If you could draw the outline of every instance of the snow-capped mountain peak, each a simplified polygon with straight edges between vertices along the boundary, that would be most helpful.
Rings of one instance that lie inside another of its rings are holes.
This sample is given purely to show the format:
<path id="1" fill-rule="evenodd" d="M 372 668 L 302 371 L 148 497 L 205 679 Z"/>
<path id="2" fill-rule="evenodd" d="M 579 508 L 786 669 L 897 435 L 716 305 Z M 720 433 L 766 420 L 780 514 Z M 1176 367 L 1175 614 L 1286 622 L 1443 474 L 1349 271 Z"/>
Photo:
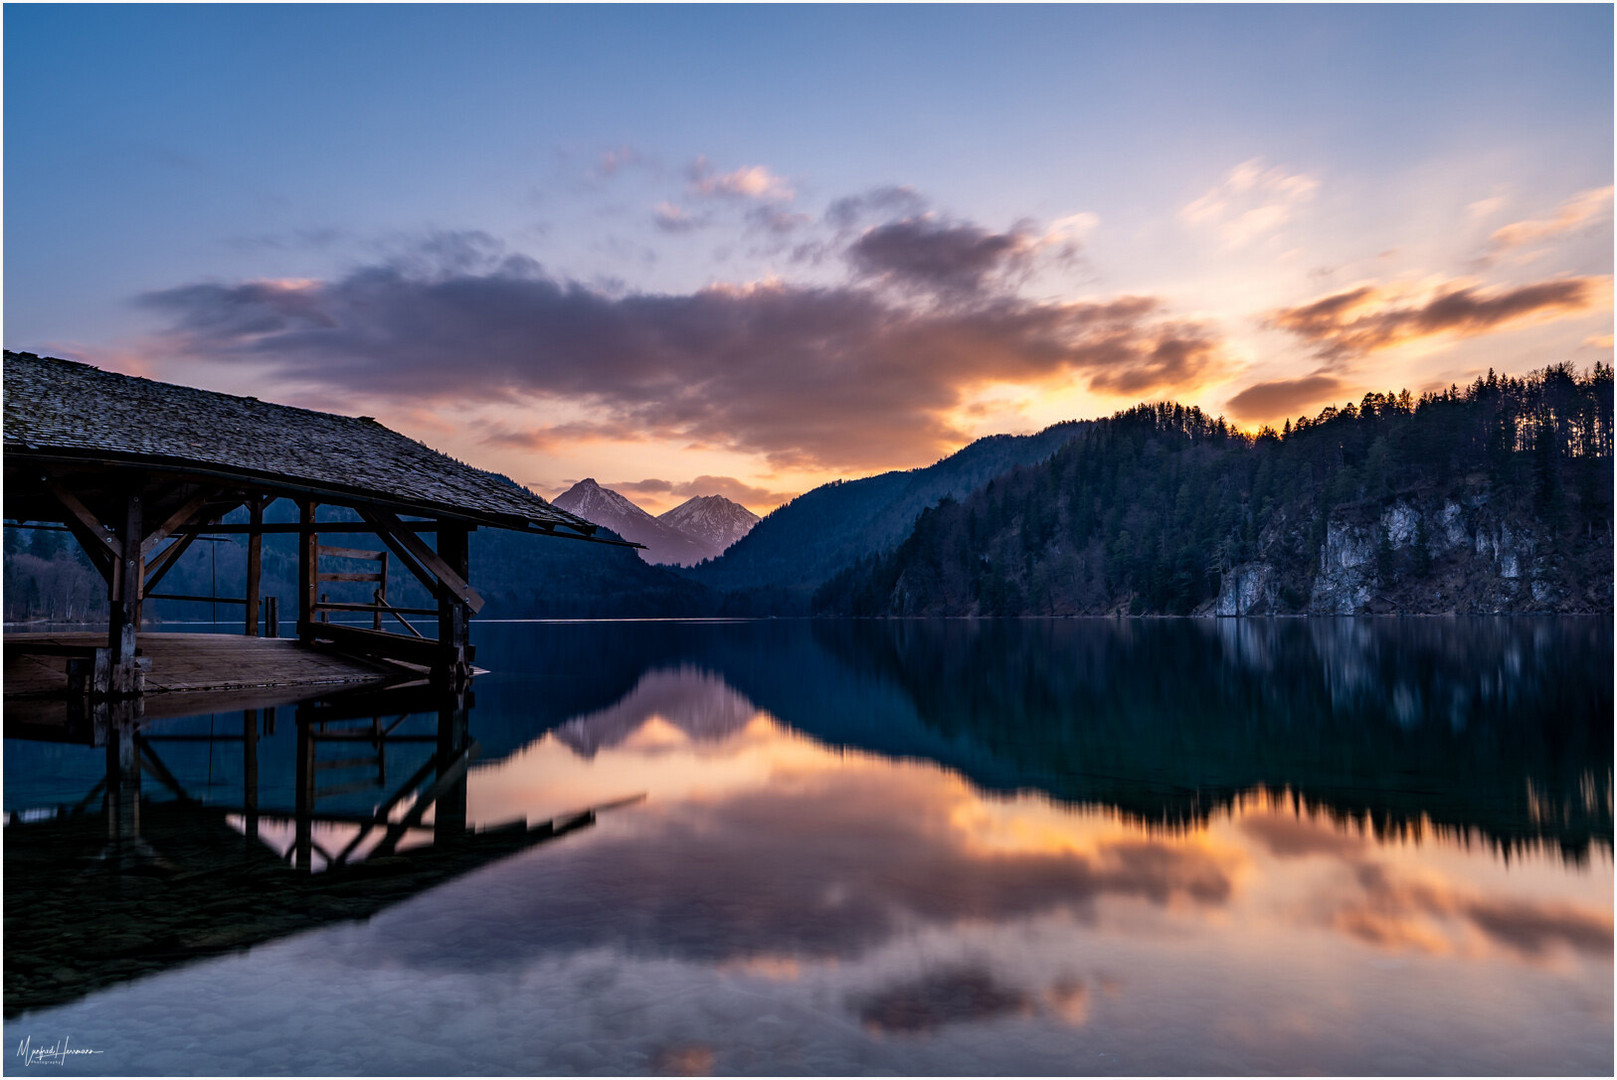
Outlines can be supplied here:
<path id="1" fill-rule="evenodd" d="M 748 533 L 760 518 L 745 507 L 720 495 L 696 496 L 682 504 L 658 516 L 658 520 L 680 529 L 713 549 L 713 554 L 717 555 Z"/>

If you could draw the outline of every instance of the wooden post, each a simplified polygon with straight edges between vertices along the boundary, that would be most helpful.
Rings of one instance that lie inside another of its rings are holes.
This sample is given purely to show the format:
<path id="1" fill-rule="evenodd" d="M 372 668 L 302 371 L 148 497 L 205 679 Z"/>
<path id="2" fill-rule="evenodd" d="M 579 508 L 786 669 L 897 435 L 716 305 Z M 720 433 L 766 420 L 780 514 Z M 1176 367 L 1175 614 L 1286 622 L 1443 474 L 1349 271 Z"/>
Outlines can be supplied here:
<path id="1" fill-rule="evenodd" d="M 303 642 L 311 642 L 314 631 L 314 615 L 318 591 L 318 537 L 314 529 L 317 504 L 306 500 L 299 503 L 300 522 L 301 528 L 299 539 L 299 581 L 297 627 L 296 636 Z"/>
<path id="2" fill-rule="evenodd" d="M 443 669 L 452 686 L 458 686 L 471 677 L 471 664 L 469 646 L 469 612 L 466 604 L 446 587 L 438 589 L 438 627 Z M 439 558 L 464 582 L 469 576 L 469 530 L 463 525 L 440 518 L 437 534 L 437 553 Z"/>
<path id="3" fill-rule="evenodd" d="M 265 637 L 272 638 L 279 638 L 279 625 L 278 596 L 268 596 L 264 601 Z"/>
<path id="4" fill-rule="evenodd" d="M 383 616 L 381 605 L 387 602 L 387 572 L 388 562 L 387 553 L 384 549 L 380 554 L 378 574 L 380 579 L 374 594 L 374 598 L 378 605 L 373 618 L 373 629 L 380 632 L 383 628 Z"/>
<path id="5" fill-rule="evenodd" d="M 139 493 L 131 493 L 127 498 L 119 538 L 121 552 L 114 563 L 110 601 L 108 641 L 112 666 L 109 691 L 114 698 L 138 695 L 144 690 L 143 678 L 136 661 L 137 635 L 141 613 L 141 598 L 144 579 L 144 559 L 142 551 L 142 503 Z"/>
<path id="6" fill-rule="evenodd" d="M 255 495 L 248 500 L 251 531 L 248 536 L 245 630 L 246 637 L 255 637 L 259 636 L 259 606 L 262 559 L 262 528 L 265 499 Z"/>

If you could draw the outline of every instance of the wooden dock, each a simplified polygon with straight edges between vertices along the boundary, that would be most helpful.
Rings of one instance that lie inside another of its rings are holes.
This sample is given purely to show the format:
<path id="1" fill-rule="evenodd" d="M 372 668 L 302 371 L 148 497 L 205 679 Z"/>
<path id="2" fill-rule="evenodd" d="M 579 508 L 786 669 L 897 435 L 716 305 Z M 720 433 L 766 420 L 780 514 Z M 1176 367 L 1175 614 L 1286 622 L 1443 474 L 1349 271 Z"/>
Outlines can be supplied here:
<path id="1" fill-rule="evenodd" d="M 215 707 L 248 708 L 298 698 L 324 686 L 388 682 L 418 672 L 397 663 L 355 657 L 285 639 L 250 638 L 242 635 L 152 632 L 140 634 L 139 658 L 147 660 L 145 713 L 148 717 L 185 715 L 210 711 Z M 72 649 L 88 650 L 106 644 L 105 633 L 71 632 L 4 635 L 4 697 L 7 711 L 30 712 L 29 703 L 64 702 L 68 687 L 67 662 L 59 652 Z M 57 651 L 58 655 L 29 652 L 30 647 Z"/>

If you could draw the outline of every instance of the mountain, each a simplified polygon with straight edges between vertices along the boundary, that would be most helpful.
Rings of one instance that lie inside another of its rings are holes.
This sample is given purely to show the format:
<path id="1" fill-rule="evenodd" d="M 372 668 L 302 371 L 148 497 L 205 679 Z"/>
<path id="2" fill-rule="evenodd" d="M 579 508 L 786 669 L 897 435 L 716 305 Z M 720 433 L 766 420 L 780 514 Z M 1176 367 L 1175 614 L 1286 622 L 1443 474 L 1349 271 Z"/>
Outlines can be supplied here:
<path id="1" fill-rule="evenodd" d="M 730 605 L 735 614 L 794 614 L 806 612 L 813 590 L 837 572 L 867 556 L 888 549 L 905 539 L 922 511 L 947 497 L 963 498 L 993 478 L 1016 467 L 1045 460 L 1088 425 L 1069 421 L 1026 436 L 999 435 L 983 438 L 930 466 L 850 481 L 836 481 L 808 492 L 771 512 L 720 557 L 692 568 L 686 575 L 714 589 L 734 593 Z"/>
<path id="2" fill-rule="evenodd" d="M 693 497 L 684 503 L 658 516 L 658 520 L 682 532 L 709 548 L 709 556 L 717 556 L 747 534 L 761 519 L 745 507 L 719 495 Z"/>
<path id="3" fill-rule="evenodd" d="M 647 562 L 657 564 L 692 564 L 713 554 L 707 545 L 679 529 L 652 516 L 623 495 L 601 486 L 592 478 L 586 478 L 550 501 L 556 506 L 610 530 L 622 538 L 645 545 L 639 556 Z"/>
<path id="4" fill-rule="evenodd" d="M 1143 405 L 1098 422 L 1043 463 L 1004 474 L 964 499 L 946 500 L 923 514 L 901 546 L 837 574 L 814 597 L 816 613 L 857 615 L 1376 614 L 1610 613 L 1613 609 L 1613 383 L 1610 365 L 1580 377 L 1569 363 L 1521 378 L 1480 378 L 1470 387 L 1422 396 L 1367 394 L 1361 404 L 1325 409 L 1317 418 L 1251 437 L 1184 405 Z"/>

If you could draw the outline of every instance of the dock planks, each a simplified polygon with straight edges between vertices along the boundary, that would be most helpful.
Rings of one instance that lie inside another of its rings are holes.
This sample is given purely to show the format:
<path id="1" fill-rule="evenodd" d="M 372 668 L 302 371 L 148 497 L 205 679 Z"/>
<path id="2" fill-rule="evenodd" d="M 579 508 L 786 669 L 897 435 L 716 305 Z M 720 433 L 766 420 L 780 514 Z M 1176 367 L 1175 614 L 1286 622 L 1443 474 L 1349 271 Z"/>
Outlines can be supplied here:
<path id="1" fill-rule="evenodd" d="M 226 634 L 166 633 L 145 632 L 139 636 L 139 654 L 152 662 L 146 677 L 146 694 L 229 692 L 256 689 L 368 682 L 396 678 L 404 669 L 399 666 L 342 655 L 308 646 L 293 639 L 265 639 Z M 8 698 L 64 693 L 68 685 L 64 658 L 35 656 L 20 652 L 16 646 L 43 644 L 92 647 L 105 644 L 105 632 L 5 634 L 4 696 Z"/>

